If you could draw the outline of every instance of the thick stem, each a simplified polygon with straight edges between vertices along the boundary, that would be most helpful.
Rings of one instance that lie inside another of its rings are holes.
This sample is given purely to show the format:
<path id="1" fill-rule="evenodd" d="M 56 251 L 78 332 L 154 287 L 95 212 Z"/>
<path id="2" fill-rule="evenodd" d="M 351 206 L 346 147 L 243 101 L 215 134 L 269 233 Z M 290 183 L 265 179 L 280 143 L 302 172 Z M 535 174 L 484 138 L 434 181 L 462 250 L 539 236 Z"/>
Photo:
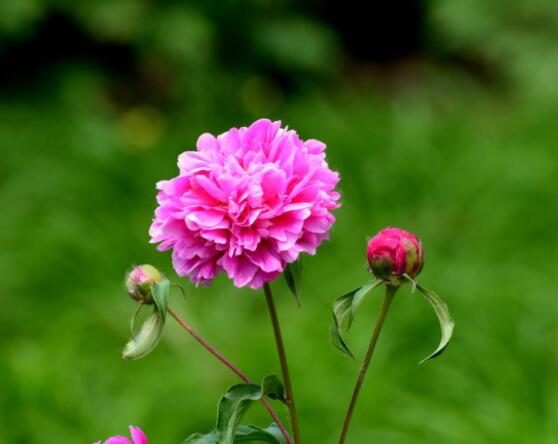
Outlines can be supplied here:
<path id="1" fill-rule="evenodd" d="M 352 396 L 345 418 L 342 431 L 338 443 L 343 444 L 345 441 L 359 394 L 377 342 L 381 332 L 385 319 L 398 287 L 387 284 L 383 305 L 375 325 L 374 329 L 367 352 L 361 366 L 354 390 Z"/>
<path id="2" fill-rule="evenodd" d="M 225 357 L 213 346 L 206 341 L 187 323 L 182 319 L 174 309 L 168 307 L 167 311 L 178 323 L 182 327 L 209 352 L 226 366 L 244 382 L 248 384 L 251 382 L 247 376 L 235 365 Z M 277 425 L 288 444 L 292 444 L 292 440 L 289 435 L 285 427 L 282 423 L 277 414 L 269 403 L 264 397 L 261 401 Z"/>
<path id="3" fill-rule="evenodd" d="M 291 421 L 294 444 L 300 444 L 300 431 L 299 427 L 295 401 L 290 376 L 285 349 L 279 321 L 270 286 L 267 282 L 264 286 L 264 291 L 267 305 L 271 321 L 279 359 L 286 393 L 286 399 Z"/>

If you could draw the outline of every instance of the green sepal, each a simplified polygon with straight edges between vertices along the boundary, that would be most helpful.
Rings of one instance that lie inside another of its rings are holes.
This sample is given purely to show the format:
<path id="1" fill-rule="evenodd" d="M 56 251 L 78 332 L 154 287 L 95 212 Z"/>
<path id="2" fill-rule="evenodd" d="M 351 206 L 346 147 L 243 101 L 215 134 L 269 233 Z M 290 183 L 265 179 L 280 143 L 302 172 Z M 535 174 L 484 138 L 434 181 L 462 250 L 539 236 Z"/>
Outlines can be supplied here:
<path id="1" fill-rule="evenodd" d="M 260 385 L 254 384 L 238 384 L 231 386 L 219 401 L 217 421 L 215 430 L 205 435 L 197 433 L 187 438 L 184 444 L 233 444 L 239 442 L 269 442 L 275 444 L 284 442 L 278 440 L 272 429 L 263 429 L 253 426 L 249 429 L 245 427 L 240 428 L 239 424 L 246 412 L 254 402 L 261 400 L 264 396 L 285 402 L 285 388 L 276 375 L 270 375 L 265 377 Z M 266 436 L 267 441 L 262 441 L 261 436 Z"/>
<path id="2" fill-rule="evenodd" d="M 299 307 L 301 306 L 300 299 L 300 288 L 302 276 L 303 268 L 302 259 L 299 259 L 291 263 L 286 266 L 283 274 L 287 284 L 297 303 Z"/>
<path id="3" fill-rule="evenodd" d="M 435 293 L 417 284 L 417 289 L 423 294 L 425 298 L 431 305 L 437 316 L 441 330 L 441 340 L 436 350 L 418 363 L 421 364 L 440 355 L 446 348 L 452 336 L 455 324 L 449 312 L 447 304 Z"/>
<path id="4" fill-rule="evenodd" d="M 131 325 L 131 338 L 124 348 L 122 355 L 123 358 L 129 360 L 139 359 L 147 355 L 156 347 L 162 336 L 164 329 L 166 319 L 167 307 L 167 303 L 170 287 L 170 283 L 168 279 L 163 279 L 159 282 L 152 283 L 152 291 L 154 303 L 152 312 L 144 322 L 138 334 L 133 334 L 134 323 L 139 310 L 137 310 L 132 318 Z"/>
<path id="5" fill-rule="evenodd" d="M 170 282 L 167 278 L 160 281 L 153 283 L 152 288 L 153 299 L 156 307 L 164 321 L 166 320 L 167 307 L 168 303 L 168 298 L 170 290 Z"/>
<path id="6" fill-rule="evenodd" d="M 384 281 L 378 280 L 373 282 L 368 283 L 361 287 L 355 289 L 341 296 L 335 300 L 332 307 L 333 311 L 333 322 L 330 331 L 332 343 L 335 347 L 345 354 L 353 358 L 354 357 L 343 337 L 342 331 L 345 318 L 347 321 L 346 332 L 350 329 L 357 310 L 364 298 L 368 293 L 378 286 L 384 283 Z"/>
<path id="7" fill-rule="evenodd" d="M 138 334 L 132 334 L 132 337 L 123 349 L 122 355 L 123 359 L 132 360 L 142 358 L 151 352 L 157 345 L 163 333 L 165 321 L 161 316 L 158 310 L 156 308 L 144 322 Z"/>

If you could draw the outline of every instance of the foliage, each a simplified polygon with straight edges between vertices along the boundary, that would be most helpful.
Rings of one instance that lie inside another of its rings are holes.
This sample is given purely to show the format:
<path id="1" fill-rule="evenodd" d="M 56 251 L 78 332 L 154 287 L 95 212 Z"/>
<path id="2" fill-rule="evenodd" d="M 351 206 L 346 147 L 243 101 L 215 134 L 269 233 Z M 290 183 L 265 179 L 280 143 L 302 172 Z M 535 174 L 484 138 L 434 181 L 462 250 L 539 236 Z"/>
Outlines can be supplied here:
<path id="1" fill-rule="evenodd" d="M 339 64 L 336 34 L 318 19 L 301 17 L 318 25 L 322 43 L 310 66 L 291 68 L 282 49 L 271 63 L 265 54 L 278 38 L 252 39 L 253 26 L 266 28 L 267 15 L 258 13 L 268 2 L 243 3 L 246 14 L 230 14 L 231 2 L 207 15 L 202 6 L 179 3 L 116 2 L 0 1 L 1 50 L 32 37 L 41 20 L 56 8 L 104 49 L 106 42 L 131 48 L 133 67 L 119 74 L 122 58 L 103 65 L 95 54 L 62 57 L 46 66 L 38 53 L 12 83 L 2 82 L 0 94 L 0 200 L 4 210 L 0 225 L 2 283 L 0 319 L 0 443 L 87 443 L 109 432 L 124 433 L 128 423 L 140 424 L 154 442 L 177 442 L 198 430 L 211 430 L 206 413 L 213 410 L 215 396 L 235 381 L 170 321 L 161 342 L 147 360 L 119 361 L 119 349 L 129 333 L 125 321 L 134 307 L 120 286 L 122 272 L 133 261 L 149 262 L 173 276 L 168 259 L 147 243 L 156 180 L 173 175 L 177 153 L 191 148 L 201 131 L 221 131 L 265 114 L 295 127 L 304 136 L 326 140 L 330 165 L 341 172 L 343 201 L 330 242 L 304 264 L 304 307 L 299 310 L 291 297 L 278 300 L 285 322 L 285 344 L 300 351 L 290 359 L 307 442 L 333 443 L 340 425 L 323 419 L 342 416 L 344 405 L 331 399 L 350 392 L 357 366 L 331 349 L 326 338 L 332 297 L 365 280 L 365 236 L 387 225 L 403 226 L 419 234 L 426 248 L 426 265 L 420 279 L 443 294 L 461 328 L 450 349 L 434 367 L 415 364 L 440 334 L 428 306 L 413 295 L 396 298 L 354 421 L 354 442 L 414 443 L 554 443 L 558 417 L 558 300 L 555 296 L 558 261 L 557 137 L 554 39 L 555 8 L 550 1 L 526 2 L 434 2 L 429 10 L 428 31 L 432 54 L 481 54 L 494 78 L 488 83 L 460 65 L 425 57 L 397 68 L 395 89 L 374 81 L 377 68 Z M 188 287 L 187 318 L 255 380 L 276 364 L 263 299 L 247 291 L 235 291 L 220 281 L 210 289 Z M 380 298 L 365 299 L 350 337 L 355 354 L 364 351 Z M 267 421 L 266 413 L 254 408 L 245 418 L 251 423 Z M 245 35 L 239 41 L 221 33 L 228 16 L 228 27 Z M 280 72 L 298 83 L 298 88 L 285 87 Z M 188 26 L 165 26 L 172 21 L 196 23 Z M 295 20 L 300 12 L 280 11 Z M 228 55 L 220 47 L 237 49 Z M 300 378 L 311 368 L 312 378 Z M 336 391 L 316 389 L 326 384 Z"/>
<path id="2" fill-rule="evenodd" d="M 275 375 L 269 375 L 263 379 L 261 385 L 249 384 L 237 384 L 228 389 L 219 402 L 216 429 L 204 435 L 197 433 L 189 437 L 183 444 L 230 444 L 244 442 L 267 442 L 273 444 L 284 444 L 285 440 L 277 431 L 274 423 L 267 430 L 254 426 L 241 426 L 240 424 L 248 409 L 256 402 L 267 396 L 271 399 L 279 400 L 286 403 L 283 385 Z"/>

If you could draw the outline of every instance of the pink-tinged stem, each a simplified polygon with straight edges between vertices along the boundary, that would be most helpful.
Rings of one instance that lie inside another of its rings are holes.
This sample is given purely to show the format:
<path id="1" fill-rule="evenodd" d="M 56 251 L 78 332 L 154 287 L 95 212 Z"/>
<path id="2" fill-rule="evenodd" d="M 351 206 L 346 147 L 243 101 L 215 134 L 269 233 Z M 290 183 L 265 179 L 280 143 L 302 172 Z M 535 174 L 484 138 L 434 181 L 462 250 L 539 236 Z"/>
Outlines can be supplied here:
<path id="1" fill-rule="evenodd" d="M 295 401 L 290 376 L 285 349 L 278 317 L 270 287 L 268 283 L 263 286 L 270 317 L 273 328 L 274 335 L 285 387 L 287 405 L 289 410 L 293 435 L 294 444 L 300 444 L 300 431 L 299 427 Z"/>
<path id="2" fill-rule="evenodd" d="M 354 411 L 365 377 L 368 368 L 386 317 L 398 287 L 387 284 L 386 287 L 386 292 L 381 310 L 375 325 L 368 349 L 360 369 L 352 396 L 344 422 L 342 431 L 338 443 L 340 444 L 344 444 L 347 435 Z"/>
<path id="3" fill-rule="evenodd" d="M 205 340 L 186 322 L 182 319 L 174 309 L 168 307 L 167 311 L 178 323 L 182 327 L 208 351 L 226 366 L 244 382 L 250 384 L 251 382 L 247 376 L 234 364 L 220 353 L 217 349 Z M 261 401 L 277 425 L 288 444 L 292 444 L 292 440 L 277 414 L 267 400 L 262 397 Z"/>

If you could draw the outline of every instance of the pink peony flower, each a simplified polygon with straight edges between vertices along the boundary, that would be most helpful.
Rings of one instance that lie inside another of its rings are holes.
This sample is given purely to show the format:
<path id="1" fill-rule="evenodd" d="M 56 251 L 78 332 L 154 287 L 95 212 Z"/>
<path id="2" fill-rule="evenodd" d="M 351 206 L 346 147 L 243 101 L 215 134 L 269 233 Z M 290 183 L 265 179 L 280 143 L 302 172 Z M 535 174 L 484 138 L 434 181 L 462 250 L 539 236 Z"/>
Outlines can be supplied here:
<path id="1" fill-rule="evenodd" d="M 139 428 L 132 426 L 129 427 L 132 440 L 122 436 L 115 436 L 110 438 L 106 440 L 103 444 L 148 444 L 148 440 L 146 436 L 143 431 Z M 94 444 L 101 444 L 101 441 L 99 441 Z"/>
<path id="2" fill-rule="evenodd" d="M 233 128 L 217 137 L 207 133 L 198 138 L 196 151 L 188 151 L 178 156 L 179 173 L 178 177 L 158 183 L 158 207 L 150 230 L 151 240 L 161 251 L 172 249 L 173 266 L 179 275 L 188 277 L 196 284 L 209 284 L 215 276 L 224 271 L 237 287 L 259 288 L 282 272 L 287 264 L 296 260 L 301 253 L 315 254 L 317 248 L 328 236 L 335 219 L 330 211 L 338 207 L 339 194 L 334 190 L 339 180 L 338 173 L 330 170 L 325 159 L 325 144 L 316 140 L 301 140 L 295 131 L 281 128 L 281 123 L 261 118 L 247 128 Z"/>
<path id="3" fill-rule="evenodd" d="M 421 243 L 417 236 L 407 231 L 397 228 L 390 227 L 381 231 L 369 241 L 367 251 L 368 260 L 370 268 L 376 277 L 383 279 L 387 279 L 391 277 L 400 277 L 406 275 L 413 277 L 419 274 L 423 265 L 423 251 Z"/>

